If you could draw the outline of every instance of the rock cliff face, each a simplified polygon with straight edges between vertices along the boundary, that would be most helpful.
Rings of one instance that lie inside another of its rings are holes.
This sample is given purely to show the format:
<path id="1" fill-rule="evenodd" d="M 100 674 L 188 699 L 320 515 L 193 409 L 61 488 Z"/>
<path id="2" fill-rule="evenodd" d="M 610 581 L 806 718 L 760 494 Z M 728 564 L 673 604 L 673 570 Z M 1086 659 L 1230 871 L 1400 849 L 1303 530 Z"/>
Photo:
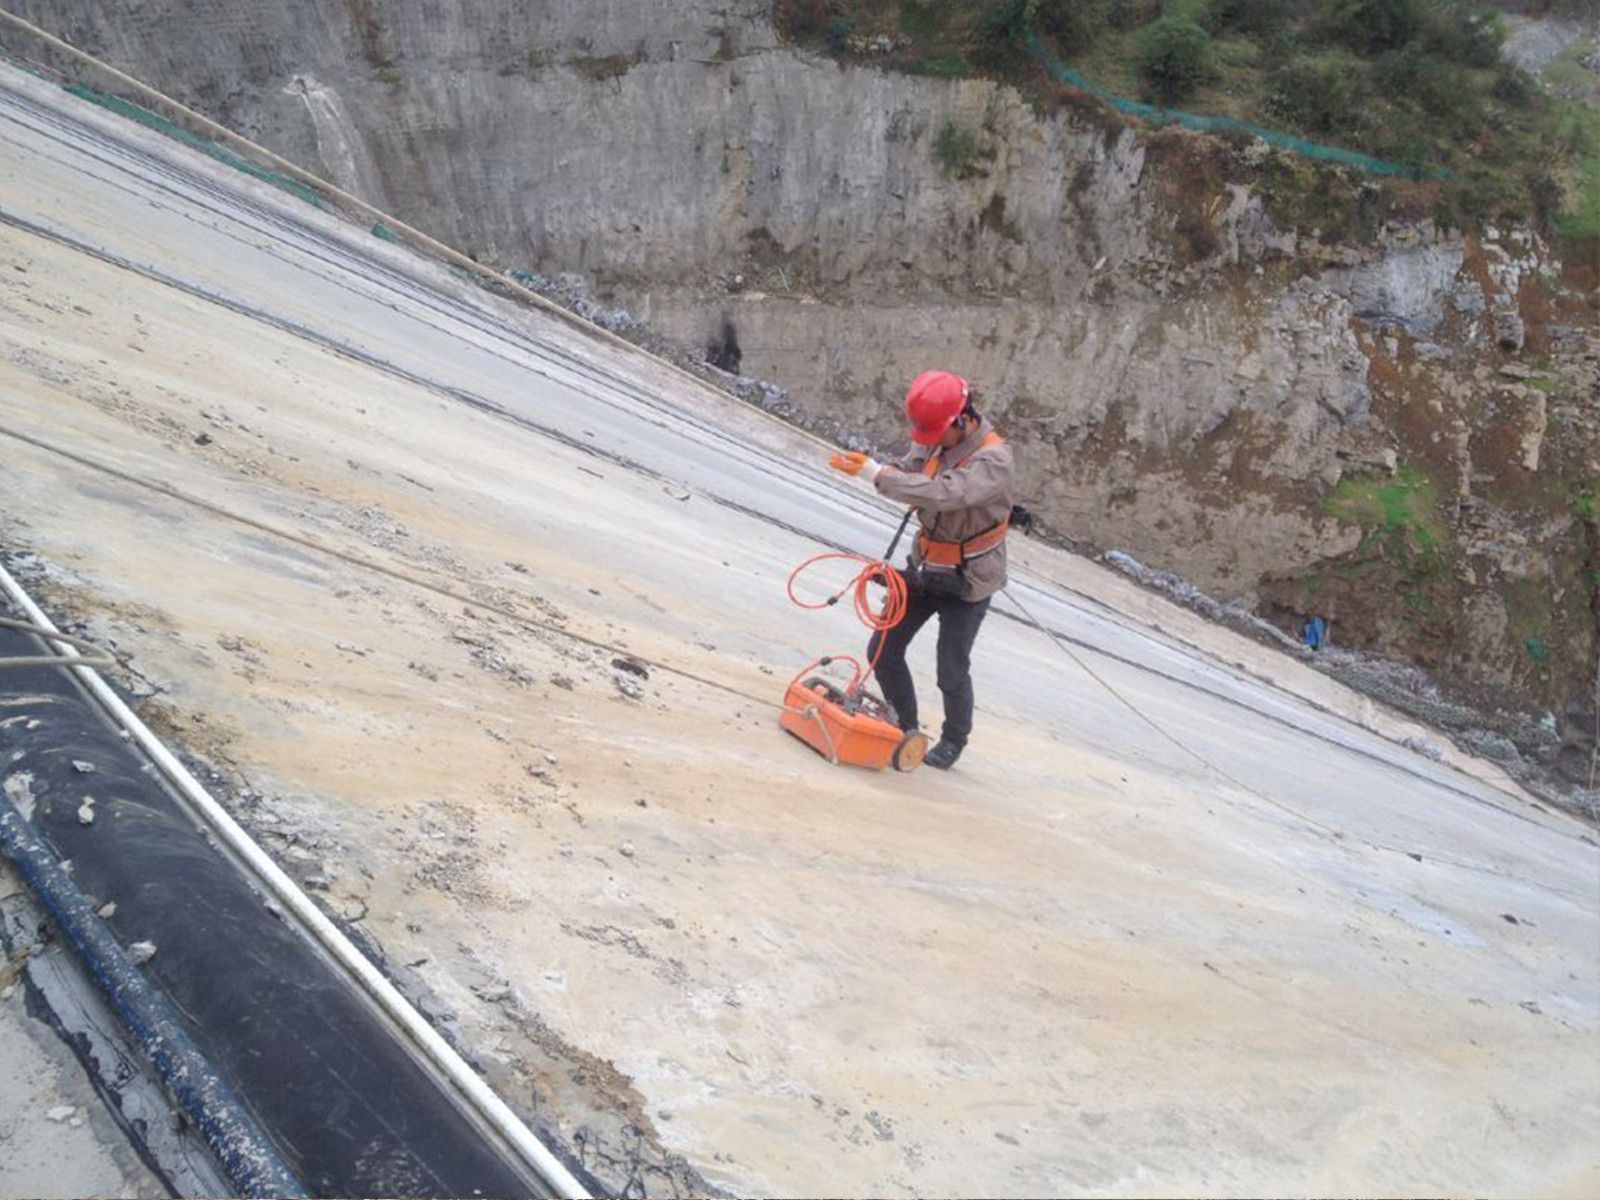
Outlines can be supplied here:
<path id="1" fill-rule="evenodd" d="M 1462 682 L 1557 708 L 1585 690 L 1595 657 L 1596 477 L 1600 477 L 1592 278 L 1566 281 L 1548 246 L 1523 228 L 1444 233 L 1425 223 L 1386 226 L 1359 243 L 1335 244 L 1275 222 L 1259 148 L 1112 126 L 1073 111 L 1038 112 L 1012 90 L 986 81 L 913 78 L 819 60 L 779 44 L 766 4 L 747 0 L 614 0 L 592 3 L 289 0 L 276 4 L 32 0 L 25 15 L 497 266 L 582 275 L 596 294 L 743 372 L 779 382 L 805 417 L 865 443 L 893 443 L 903 382 L 935 363 L 970 375 L 1021 452 L 1028 502 L 1059 532 L 1158 564 L 1288 622 L 1324 612 L 1342 641 L 1412 656 Z M 1361 180 L 1324 177 L 1312 184 L 1361 191 Z"/>

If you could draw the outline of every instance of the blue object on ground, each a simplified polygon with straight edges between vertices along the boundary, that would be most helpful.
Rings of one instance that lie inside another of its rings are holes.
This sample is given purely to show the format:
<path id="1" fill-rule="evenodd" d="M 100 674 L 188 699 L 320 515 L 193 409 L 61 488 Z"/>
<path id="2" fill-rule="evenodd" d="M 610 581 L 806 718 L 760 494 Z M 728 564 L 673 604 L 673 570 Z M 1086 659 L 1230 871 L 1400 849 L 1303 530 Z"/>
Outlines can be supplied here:
<path id="1" fill-rule="evenodd" d="M 1303 637 L 1306 645 L 1314 651 L 1321 649 L 1327 643 L 1327 623 L 1322 616 L 1314 616 L 1304 624 Z"/>

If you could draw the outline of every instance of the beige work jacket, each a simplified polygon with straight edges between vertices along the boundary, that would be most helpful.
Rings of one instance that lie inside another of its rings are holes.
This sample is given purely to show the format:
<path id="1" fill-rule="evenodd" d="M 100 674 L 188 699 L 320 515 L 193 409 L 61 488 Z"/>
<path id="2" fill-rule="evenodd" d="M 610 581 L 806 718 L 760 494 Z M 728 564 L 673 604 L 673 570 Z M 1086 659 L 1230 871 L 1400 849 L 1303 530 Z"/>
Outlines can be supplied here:
<path id="1" fill-rule="evenodd" d="M 1014 457 L 1009 443 L 981 446 L 992 427 L 985 418 L 967 438 L 941 455 L 938 470 L 931 478 L 923 473 L 929 457 L 939 449 L 915 446 L 910 454 L 880 471 L 874 483 L 878 491 L 886 497 L 913 507 L 923 529 L 933 541 L 965 542 L 1009 519 L 1013 503 Z M 1007 579 L 1006 547 L 1003 541 L 997 548 L 964 562 L 966 601 L 984 600 L 1005 586 Z"/>

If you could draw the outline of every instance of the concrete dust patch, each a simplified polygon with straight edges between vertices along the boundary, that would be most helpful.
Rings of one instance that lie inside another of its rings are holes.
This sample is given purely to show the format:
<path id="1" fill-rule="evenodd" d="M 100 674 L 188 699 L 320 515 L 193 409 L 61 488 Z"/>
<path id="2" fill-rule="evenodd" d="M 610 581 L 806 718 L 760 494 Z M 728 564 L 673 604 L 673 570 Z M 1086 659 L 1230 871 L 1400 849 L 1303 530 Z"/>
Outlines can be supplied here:
<path id="1" fill-rule="evenodd" d="M 36 805 L 36 798 L 32 790 L 33 776 L 31 772 L 21 771 L 5 775 L 3 786 L 6 797 L 17 809 L 24 819 L 31 819 Z"/>

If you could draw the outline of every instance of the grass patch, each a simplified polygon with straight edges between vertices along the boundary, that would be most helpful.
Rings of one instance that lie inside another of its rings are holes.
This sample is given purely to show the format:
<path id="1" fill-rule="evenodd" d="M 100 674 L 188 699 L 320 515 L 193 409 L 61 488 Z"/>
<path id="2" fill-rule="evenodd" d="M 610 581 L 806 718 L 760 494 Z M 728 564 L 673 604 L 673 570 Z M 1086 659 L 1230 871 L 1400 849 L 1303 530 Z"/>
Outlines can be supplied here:
<path id="1" fill-rule="evenodd" d="M 950 6 L 934 0 L 908 0 L 899 6 L 897 21 L 900 31 L 911 38 L 922 40 L 937 38 L 946 26 Z"/>
<path id="2" fill-rule="evenodd" d="M 1355 476 L 1343 478 L 1323 504 L 1329 514 L 1386 534 L 1413 533 L 1423 548 L 1434 546 L 1444 532 L 1437 514 L 1437 486 L 1422 472 L 1411 465 L 1401 465 L 1392 477 Z"/>
<path id="3" fill-rule="evenodd" d="M 1350 567 L 1339 574 L 1353 580 L 1370 571 L 1380 571 L 1378 578 L 1388 580 L 1404 610 L 1420 628 L 1438 628 L 1449 620 L 1453 539 L 1438 510 L 1438 487 L 1423 471 L 1411 465 L 1401 465 L 1392 476 L 1361 476 L 1344 478 L 1324 500 L 1325 511 L 1338 518 L 1361 526 L 1365 533 Z"/>
<path id="4" fill-rule="evenodd" d="M 963 78 L 971 74 L 973 70 L 972 66 L 961 53 L 954 53 L 935 57 L 915 60 L 907 67 L 911 73 L 945 78 Z"/>
<path id="5" fill-rule="evenodd" d="M 1429 614 L 1429 605 L 1419 588 L 1443 579 L 1446 573 L 1451 536 L 1438 511 L 1438 486 L 1419 469 L 1403 464 L 1392 477 L 1357 476 L 1344 478 L 1324 500 L 1324 510 L 1334 517 L 1359 525 L 1366 531 L 1362 548 L 1399 568 L 1416 585 L 1405 593 L 1409 605 L 1418 612 Z"/>
<path id="6" fill-rule="evenodd" d="M 1574 241 L 1591 241 L 1600 238 L 1600 153 L 1591 153 L 1584 157 L 1578 165 L 1572 187 L 1572 202 L 1559 219 L 1560 231 L 1565 237 Z"/>

